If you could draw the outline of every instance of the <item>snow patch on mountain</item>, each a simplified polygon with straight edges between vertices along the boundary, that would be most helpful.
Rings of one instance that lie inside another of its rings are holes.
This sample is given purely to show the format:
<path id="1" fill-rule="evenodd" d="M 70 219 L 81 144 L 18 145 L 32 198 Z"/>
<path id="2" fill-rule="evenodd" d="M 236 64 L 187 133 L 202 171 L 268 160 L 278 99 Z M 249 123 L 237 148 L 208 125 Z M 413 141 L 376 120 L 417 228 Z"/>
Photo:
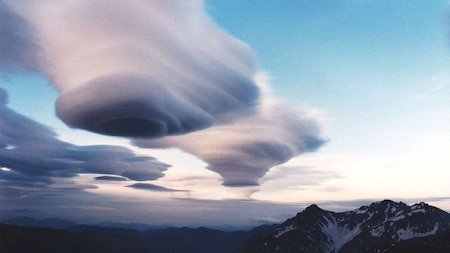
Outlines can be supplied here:
<path id="1" fill-rule="evenodd" d="M 294 224 L 290 224 L 292 225 L 289 225 L 278 230 L 277 232 L 278 233 L 273 236 L 276 238 L 278 238 L 284 234 L 291 231 L 296 230 L 296 226 L 295 228 Z"/>
<path id="2" fill-rule="evenodd" d="M 405 215 L 402 214 L 402 215 L 395 216 L 387 220 L 389 221 L 393 221 L 393 222 L 401 220 L 405 218 Z"/>
<path id="3" fill-rule="evenodd" d="M 404 203 L 387 200 L 373 203 L 367 206 L 363 206 L 353 211 L 341 212 L 333 212 L 320 209 L 317 205 L 311 205 L 302 212 L 282 224 L 268 236 L 264 236 L 252 243 L 244 253 L 257 252 L 265 253 L 280 252 L 318 252 L 322 253 L 347 252 L 366 252 L 367 247 L 378 247 L 375 245 L 395 245 L 400 241 L 417 238 L 436 235 L 450 231 L 450 214 L 437 208 L 424 203 L 420 203 L 410 206 Z"/>
<path id="4" fill-rule="evenodd" d="M 379 226 L 371 230 L 370 234 L 372 235 L 370 236 L 376 237 L 380 237 L 384 234 L 385 230 L 384 226 Z"/>
<path id="5" fill-rule="evenodd" d="M 368 208 L 367 206 L 363 206 L 359 208 L 354 211 L 356 215 L 357 214 L 363 214 L 367 213 L 368 209 Z"/>
<path id="6" fill-rule="evenodd" d="M 360 234 L 361 230 L 360 223 L 351 229 L 349 229 L 347 225 L 341 226 L 339 224 L 334 217 L 328 218 L 330 217 L 324 217 L 327 222 L 321 226 L 321 230 L 329 239 L 327 244 L 326 242 L 326 249 L 330 252 L 336 252 L 345 244 L 350 241 L 359 234 Z"/>
<path id="7" fill-rule="evenodd" d="M 434 226 L 434 228 L 430 231 L 422 233 L 418 232 L 415 232 L 414 229 L 408 226 L 406 229 L 399 229 L 397 232 L 398 238 L 401 240 L 405 240 L 413 238 L 429 236 L 430 235 L 435 235 L 438 230 L 439 226 L 440 225 L 436 223 Z"/>

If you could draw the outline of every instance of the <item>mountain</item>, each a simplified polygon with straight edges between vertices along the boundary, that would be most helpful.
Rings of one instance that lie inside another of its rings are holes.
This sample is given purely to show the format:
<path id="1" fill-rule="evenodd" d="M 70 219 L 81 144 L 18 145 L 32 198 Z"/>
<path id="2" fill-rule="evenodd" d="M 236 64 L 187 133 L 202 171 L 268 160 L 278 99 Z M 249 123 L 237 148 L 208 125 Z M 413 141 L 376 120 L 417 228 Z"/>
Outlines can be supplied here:
<path id="1" fill-rule="evenodd" d="M 27 252 L 42 253 L 56 253 L 60 252 L 71 253 L 83 252 L 87 253 L 102 252 L 106 252 L 110 249 L 96 243 L 94 239 L 86 238 L 66 230 L 40 227 L 23 227 L 14 225 L 0 224 L 0 252 L 7 253 L 23 253 Z"/>
<path id="2" fill-rule="evenodd" d="M 89 225 L 98 227 L 115 228 L 121 228 L 132 229 L 140 231 L 151 230 L 157 230 L 164 229 L 169 227 L 171 226 L 165 225 L 159 225 L 153 226 L 155 225 L 149 225 L 141 223 L 127 223 L 109 222 L 102 222 L 98 223 L 94 223 Z"/>
<path id="3" fill-rule="evenodd" d="M 62 229 L 66 229 L 78 225 L 77 223 L 71 221 L 58 218 L 37 219 L 30 217 L 24 216 L 23 216 L 1 221 L 4 224 L 15 225 L 25 227 L 42 227 Z M 170 227 L 166 225 L 154 226 L 141 223 L 129 223 L 107 222 L 98 222 L 100 223 L 88 224 L 95 227 L 120 228 L 133 229 L 138 231 L 153 230 L 158 230 Z"/>
<path id="4" fill-rule="evenodd" d="M 77 252 L 92 253 L 96 252 L 113 253 L 126 252 L 147 253 L 151 252 L 160 253 L 233 253 L 247 240 L 252 236 L 259 235 L 264 235 L 273 230 L 276 226 L 261 226 L 249 231 L 240 231 L 228 232 L 200 227 L 201 228 L 169 228 L 157 230 L 138 231 L 138 230 L 122 228 L 112 228 L 83 225 L 74 226 L 67 229 L 56 229 L 45 227 L 40 227 L 20 226 L 4 224 L 0 224 L 0 252 L 12 252 L 16 253 L 25 252 L 63 252 L 68 253 Z"/>
<path id="5" fill-rule="evenodd" d="M 387 253 L 405 253 L 403 252 L 412 253 L 422 253 L 426 252 L 439 253 L 446 253 L 450 252 L 450 232 L 445 232 L 423 237 L 421 237 L 404 240 L 394 244 L 379 245 L 370 249 L 365 252 L 380 253 L 378 252 Z"/>
<path id="6" fill-rule="evenodd" d="M 74 225 L 68 221 L 56 219 L 37 220 L 24 217 L 8 220 L 9 224 L 0 224 L 0 252 L 82 252 L 87 253 L 94 252 L 117 253 L 121 252 L 194 253 L 214 252 L 219 253 L 266 253 L 271 252 L 294 253 L 351 253 L 355 252 L 382 253 L 450 252 L 450 214 L 424 203 L 420 203 L 410 206 L 403 203 L 385 200 L 345 212 L 332 212 L 324 210 L 316 205 L 311 205 L 294 217 L 281 224 L 266 225 L 255 228 L 250 231 L 234 231 L 228 232 L 206 228 L 170 228 L 146 230 L 139 230 L 127 228 L 116 228 L 86 225 Z M 62 227 L 56 230 L 49 225 Z M 141 224 L 129 224 L 141 228 Z M 128 224 L 119 224 L 126 227 Z"/>
<path id="7" fill-rule="evenodd" d="M 34 218 L 28 217 L 17 217 L 7 220 L 1 222 L 4 224 L 31 227 L 43 227 L 52 228 L 65 229 L 77 225 L 76 223 L 67 220 L 56 218 L 51 218 L 39 220 Z"/>
<path id="8" fill-rule="evenodd" d="M 413 245 L 422 245 L 429 240 L 431 245 L 435 245 L 440 249 L 450 246 L 450 214 L 435 207 L 422 203 L 409 206 L 401 202 L 395 202 L 388 200 L 384 200 L 350 211 L 337 213 L 324 210 L 315 205 L 309 206 L 302 212 L 281 224 L 269 234 L 252 238 L 238 251 L 242 253 L 258 252 L 262 253 L 269 252 L 322 252 L 326 253 L 373 252 L 413 252 L 411 251 L 398 251 L 403 247 L 409 247 Z M 441 252 L 437 248 L 434 252 Z M 444 237 L 443 244 L 440 238 Z"/>

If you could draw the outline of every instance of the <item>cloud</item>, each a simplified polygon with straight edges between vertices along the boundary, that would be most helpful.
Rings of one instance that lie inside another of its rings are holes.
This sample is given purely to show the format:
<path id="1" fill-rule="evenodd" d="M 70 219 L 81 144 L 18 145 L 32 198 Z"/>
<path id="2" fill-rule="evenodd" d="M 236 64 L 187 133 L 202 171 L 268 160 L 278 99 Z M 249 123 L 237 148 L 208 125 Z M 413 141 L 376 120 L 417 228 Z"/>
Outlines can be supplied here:
<path id="1" fill-rule="evenodd" d="M 244 43 L 226 33 L 210 20 L 204 10 L 203 1 L 165 0 L 146 1 L 142 0 L 59 1 L 43 0 L 38 2 L 29 0 L 19 1 L 6 0 L 14 11 L 30 24 L 37 35 L 28 37 L 39 44 L 39 52 L 45 56 L 45 63 L 38 62 L 38 68 L 60 92 L 56 102 L 56 112 L 60 119 L 70 126 L 102 134 L 135 138 L 135 145 L 148 148 L 179 148 L 196 156 L 208 163 L 208 169 L 221 174 L 225 186 L 243 186 L 258 185 L 260 180 L 272 166 L 281 164 L 302 153 L 314 151 L 326 142 L 323 136 L 321 117 L 311 109 L 299 109 L 260 93 L 269 89 L 262 82 L 253 51 Z M 61 176 L 72 176 L 81 170 L 76 161 L 89 159 L 84 165 L 90 173 L 119 175 L 137 181 L 155 180 L 168 165 L 153 163 L 153 170 L 145 170 L 147 161 L 125 161 L 124 157 L 115 155 L 110 159 L 91 157 L 95 150 L 107 154 L 116 152 L 131 157 L 127 150 L 101 151 L 112 147 L 95 146 L 91 148 L 68 146 L 57 151 L 63 160 L 54 159 L 42 164 L 51 168 L 70 167 L 70 170 L 58 170 L 51 173 Z"/>
<path id="2" fill-rule="evenodd" d="M 8 102 L 8 96 L 7 92 L 3 89 L 0 88 L 0 105 L 3 106 L 7 104 Z"/>
<path id="3" fill-rule="evenodd" d="M 123 178 L 125 177 L 109 176 L 99 176 L 94 178 L 96 179 L 94 180 L 101 181 L 126 181 L 129 179 Z"/>
<path id="4" fill-rule="evenodd" d="M 272 166 L 284 163 L 293 157 L 306 152 L 311 152 L 323 145 L 327 141 L 322 137 L 323 125 L 320 114 L 310 109 L 297 109 L 286 103 L 273 99 L 266 99 L 259 109 L 257 113 L 247 117 L 214 126 L 205 130 L 181 136 L 168 137 L 154 140 L 140 139 L 135 139 L 133 143 L 140 147 L 151 148 L 179 147 L 183 150 L 196 156 L 208 163 L 208 169 L 217 172 L 222 176 L 224 186 L 245 186 L 258 185 L 260 180 Z"/>
<path id="5" fill-rule="evenodd" d="M 22 70 L 20 69 L 33 70 L 37 68 L 37 56 L 39 48 L 33 36 L 33 29 L 29 23 L 17 13 L 10 8 L 4 1 L 0 1 L 0 71 L 6 71 L 8 72 Z"/>
<path id="6" fill-rule="evenodd" d="M 11 211 L 17 213 L 23 213 L 21 214 L 26 213 L 31 213 L 29 214 L 33 213 L 37 213 L 37 212 L 36 210 L 24 209 L 15 209 Z"/>
<path id="7" fill-rule="evenodd" d="M 3 186 L 18 184 L 24 186 L 34 186 L 45 187 L 45 185 L 53 184 L 55 178 L 69 178 L 85 173 L 103 174 L 113 176 L 119 176 L 137 181 L 154 180 L 164 176 L 164 171 L 170 166 L 147 156 L 137 156 L 130 150 L 123 147 L 110 145 L 78 146 L 58 140 L 55 132 L 46 126 L 39 123 L 17 113 L 7 107 L 7 92 L 0 88 L 0 144 L 0 169 L 0 178 Z"/>
<path id="8" fill-rule="evenodd" d="M 8 1 L 15 12 L 4 10 L 9 15 L 21 13 L 20 20 L 28 20 L 37 36 L 26 36 L 30 43 L 39 43 L 39 53 L 45 56 L 46 62 L 36 63 L 39 70 L 47 77 L 60 93 L 56 103 L 57 115 L 69 126 L 107 135 L 133 137 L 156 137 L 181 134 L 209 127 L 222 115 L 230 112 L 251 110 L 259 95 L 259 90 L 252 79 L 256 71 L 256 59 L 247 45 L 224 32 L 209 19 L 203 9 L 203 1 L 165 0 L 146 1 L 142 0 L 124 1 L 119 0 L 41 1 Z M 15 26 L 5 32 L 8 39 L 4 42 L 9 47 L 16 39 L 14 35 L 20 27 Z M 20 50 L 12 48 L 13 54 Z"/>
<path id="9" fill-rule="evenodd" d="M 145 190 L 161 192 L 175 192 L 182 191 L 184 190 L 179 190 L 171 189 L 164 187 L 152 184 L 146 183 L 137 183 L 133 184 L 126 187 L 132 187 L 130 188 Z"/>
<path id="10" fill-rule="evenodd" d="M 287 163 L 276 167 L 267 174 L 261 182 L 264 186 L 264 190 L 270 189 L 274 190 L 278 192 L 280 190 L 280 186 L 282 186 L 287 190 L 292 189 L 307 188 L 313 186 L 318 186 L 331 179 L 335 179 L 342 178 L 340 174 L 335 172 L 331 170 L 327 170 L 322 168 L 313 166 L 311 167 L 307 165 L 307 161 L 301 158 L 293 159 Z"/>

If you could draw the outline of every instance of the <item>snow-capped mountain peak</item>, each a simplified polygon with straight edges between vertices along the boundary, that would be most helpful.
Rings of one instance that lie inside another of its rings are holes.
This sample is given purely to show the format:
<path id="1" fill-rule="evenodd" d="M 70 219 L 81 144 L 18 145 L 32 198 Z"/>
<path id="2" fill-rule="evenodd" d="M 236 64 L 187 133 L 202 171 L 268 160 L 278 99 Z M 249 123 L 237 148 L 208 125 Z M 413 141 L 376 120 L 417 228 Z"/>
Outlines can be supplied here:
<path id="1" fill-rule="evenodd" d="M 450 214 L 423 202 L 409 206 L 405 203 L 384 200 L 350 211 L 337 213 L 323 210 L 316 205 L 311 205 L 294 217 L 286 221 L 279 226 L 270 234 L 250 241 L 242 252 L 353 252 L 357 249 L 369 248 L 381 244 L 394 244 L 403 240 L 428 236 L 450 231 Z"/>

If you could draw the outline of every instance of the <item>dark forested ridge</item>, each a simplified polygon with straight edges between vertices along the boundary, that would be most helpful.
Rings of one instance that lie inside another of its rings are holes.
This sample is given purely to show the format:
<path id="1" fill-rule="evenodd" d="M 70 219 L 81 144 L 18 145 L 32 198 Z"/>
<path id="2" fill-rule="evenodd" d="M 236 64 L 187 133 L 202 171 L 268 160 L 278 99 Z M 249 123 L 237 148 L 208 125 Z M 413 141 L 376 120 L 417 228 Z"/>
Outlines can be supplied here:
<path id="1" fill-rule="evenodd" d="M 262 226 L 250 231 L 241 231 L 227 232 L 205 228 L 169 228 L 157 230 L 138 231 L 131 229 L 98 227 L 94 226 L 80 225 L 75 226 L 65 229 L 60 229 L 40 227 L 27 227 L 5 224 L 0 224 L 0 252 L 5 253 L 12 252 L 16 253 L 20 252 L 73 253 L 80 253 L 101 252 L 106 253 L 133 252 L 137 253 L 142 252 L 169 253 L 200 253 L 205 252 L 232 253 L 250 237 L 274 228 L 270 226 Z"/>

